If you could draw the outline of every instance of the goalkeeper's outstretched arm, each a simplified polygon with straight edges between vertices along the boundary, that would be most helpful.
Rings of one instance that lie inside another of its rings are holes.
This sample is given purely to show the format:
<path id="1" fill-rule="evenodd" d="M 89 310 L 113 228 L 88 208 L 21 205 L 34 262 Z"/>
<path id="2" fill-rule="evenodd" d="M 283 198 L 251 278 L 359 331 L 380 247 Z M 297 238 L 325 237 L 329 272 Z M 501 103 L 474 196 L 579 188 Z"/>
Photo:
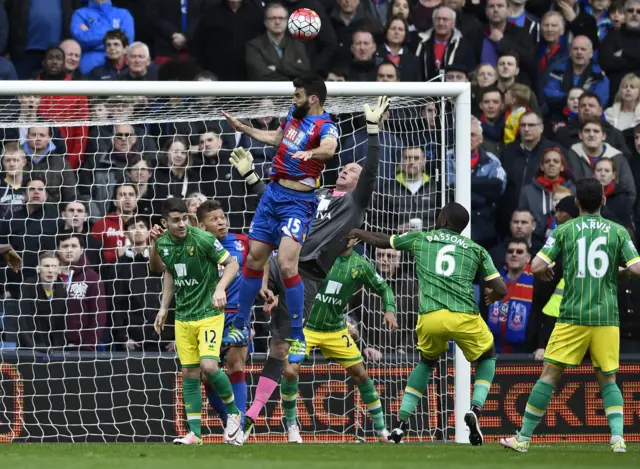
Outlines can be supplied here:
<path id="1" fill-rule="evenodd" d="M 371 109 L 368 104 L 364 104 L 364 112 L 367 123 L 368 142 L 367 153 L 367 158 L 356 187 L 353 192 L 352 196 L 355 202 L 362 208 L 368 208 L 370 204 L 372 196 L 376 186 L 378 176 L 380 156 L 379 147 L 379 137 L 380 123 L 389 107 L 389 99 L 385 96 L 378 97 L 377 106 Z"/>
<path id="2" fill-rule="evenodd" d="M 222 114 L 233 129 L 246 135 L 253 139 L 265 144 L 278 147 L 282 138 L 282 129 L 278 128 L 277 130 L 271 131 L 254 128 L 244 124 L 238 119 L 223 111 Z"/>
<path id="3" fill-rule="evenodd" d="M 255 171 L 253 163 L 253 158 L 250 152 L 245 150 L 241 147 L 236 147 L 230 155 L 230 162 L 236 169 L 240 175 L 254 194 L 259 195 L 266 189 L 266 185 L 260 179 Z"/>
<path id="4" fill-rule="evenodd" d="M 383 233 L 369 232 L 364 230 L 358 229 L 352 229 L 349 234 L 349 239 L 358 239 L 376 248 L 392 248 L 391 241 L 391 236 Z"/>

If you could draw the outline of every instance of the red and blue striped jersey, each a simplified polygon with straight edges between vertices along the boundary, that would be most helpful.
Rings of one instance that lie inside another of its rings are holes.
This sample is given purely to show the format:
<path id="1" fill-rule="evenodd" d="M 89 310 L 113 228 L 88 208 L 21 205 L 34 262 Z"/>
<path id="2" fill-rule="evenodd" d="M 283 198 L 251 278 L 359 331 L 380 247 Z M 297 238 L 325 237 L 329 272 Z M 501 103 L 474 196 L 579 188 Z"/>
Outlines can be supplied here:
<path id="1" fill-rule="evenodd" d="M 272 180 L 283 179 L 288 180 L 319 179 L 325 162 L 312 159 L 307 161 L 292 159 L 292 155 L 299 151 L 305 151 L 317 148 L 324 139 L 331 138 L 337 140 L 339 136 L 338 128 L 327 112 L 317 116 L 308 116 L 300 120 L 291 117 L 294 107 L 292 107 L 285 121 L 281 125 L 282 133 L 282 139 L 277 151 L 270 176 Z"/>
<path id="2" fill-rule="evenodd" d="M 220 241 L 221 244 L 238 263 L 240 268 L 236 276 L 226 290 L 227 298 L 226 312 L 234 312 L 238 309 L 240 285 L 243 267 L 246 261 L 249 249 L 249 244 L 248 235 L 242 234 L 228 233 L 226 237 Z M 224 271 L 220 269 L 220 276 Z"/>

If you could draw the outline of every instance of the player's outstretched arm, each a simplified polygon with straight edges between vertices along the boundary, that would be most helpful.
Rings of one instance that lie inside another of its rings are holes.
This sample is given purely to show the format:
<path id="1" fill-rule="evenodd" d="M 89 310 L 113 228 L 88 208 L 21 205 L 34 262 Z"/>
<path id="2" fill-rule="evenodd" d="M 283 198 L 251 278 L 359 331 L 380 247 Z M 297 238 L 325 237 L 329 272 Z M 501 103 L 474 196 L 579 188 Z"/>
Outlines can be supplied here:
<path id="1" fill-rule="evenodd" d="M 14 272 L 18 272 L 18 271 L 22 265 L 22 259 L 10 244 L 0 244 L 0 254 L 3 258 L 5 262 Z"/>
<path id="2" fill-rule="evenodd" d="M 539 254 L 533 260 L 531 264 L 531 271 L 534 276 L 544 281 L 550 281 L 554 278 L 554 273 L 553 269 L 556 263 L 553 262 L 549 263 L 544 260 Z"/>
<path id="3" fill-rule="evenodd" d="M 221 112 L 231 127 L 238 132 L 243 133 L 253 139 L 265 144 L 277 147 L 280 143 L 282 138 L 282 128 L 272 131 L 257 129 L 244 124 L 238 119 L 223 111 Z"/>
<path id="4" fill-rule="evenodd" d="M 363 241 L 368 244 L 377 248 L 391 248 L 391 236 L 383 233 L 368 232 L 364 230 L 358 229 L 352 229 L 349 234 L 349 239 L 357 239 Z"/>

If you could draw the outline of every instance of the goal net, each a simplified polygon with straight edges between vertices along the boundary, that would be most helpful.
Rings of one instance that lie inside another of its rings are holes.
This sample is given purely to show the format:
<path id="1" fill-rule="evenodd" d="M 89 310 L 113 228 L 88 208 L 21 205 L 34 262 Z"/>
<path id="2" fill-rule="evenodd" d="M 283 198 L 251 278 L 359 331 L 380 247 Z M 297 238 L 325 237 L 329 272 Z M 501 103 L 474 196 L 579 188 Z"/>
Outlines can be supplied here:
<path id="1" fill-rule="evenodd" d="M 172 313 L 160 338 L 153 331 L 153 319 L 160 305 L 161 277 L 149 272 L 144 225 L 126 222 L 134 215 L 157 224 L 162 200 L 182 196 L 195 208 L 200 197 L 220 200 L 229 220 L 230 232 L 246 234 L 258 201 L 228 159 L 236 145 L 251 150 L 257 174 L 267 178 L 276 151 L 232 130 L 221 116 L 222 109 L 262 129 L 276 129 L 289 112 L 292 88 L 289 83 L 182 83 L 6 82 L 0 104 L 3 184 L 0 188 L 0 243 L 11 243 L 23 258 L 24 266 L 18 274 L 2 263 L 0 313 L 0 441 L 167 441 L 186 431 L 179 366 L 173 346 Z M 340 128 L 339 151 L 322 172 L 322 186 L 335 187 L 340 169 L 351 163 L 365 164 L 367 156 L 367 133 L 362 107 L 384 93 L 392 100 L 380 134 L 380 165 L 365 224 L 368 230 L 390 233 L 433 228 L 438 208 L 453 199 L 470 208 L 470 93 L 466 83 L 328 83 L 329 97 L 325 106 Z M 349 307 L 348 323 L 380 394 L 389 428 L 395 422 L 407 377 L 419 359 L 413 330 L 417 320 L 418 294 L 413 258 L 392 250 L 375 250 L 365 245 L 357 247 L 395 291 L 400 329 L 393 334 L 383 326 L 380 300 L 369 291 L 358 292 Z M 375 434 L 356 387 L 341 368 L 314 353 L 301 370 L 298 409 L 303 439 L 310 442 L 345 442 L 371 440 Z M 470 367 L 454 347 L 443 356 L 410 424 L 409 441 L 466 440 L 461 419 L 470 399 Z M 250 404 L 268 349 L 268 320 L 258 304 L 255 310 L 253 350 L 247 365 Z M 256 425 L 256 442 L 285 442 L 281 396 L 276 392 Z M 222 426 L 203 394 L 203 432 L 206 441 L 221 441 Z M 321 203 L 316 217 L 327 216 Z M 135 186 L 133 195 L 122 189 Z"/>

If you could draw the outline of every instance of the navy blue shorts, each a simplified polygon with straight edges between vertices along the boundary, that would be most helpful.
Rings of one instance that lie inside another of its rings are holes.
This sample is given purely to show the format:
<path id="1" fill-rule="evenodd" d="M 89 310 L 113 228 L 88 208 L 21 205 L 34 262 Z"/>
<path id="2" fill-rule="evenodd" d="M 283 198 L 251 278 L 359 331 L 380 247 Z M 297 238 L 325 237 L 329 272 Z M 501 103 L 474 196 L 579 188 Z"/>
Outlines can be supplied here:
<path id="1" fill-rule="evenodd" d="M 271 182 L 266 188 L 261 197 L 260 201 L 249 230 L 249 238 L 278 247 L 282 236 L 288 236 L 303 245 L 314 219 L 318 203 L 318 199 L 314 191 L 303 192 L 286 188 L 275 182 Z"/>

